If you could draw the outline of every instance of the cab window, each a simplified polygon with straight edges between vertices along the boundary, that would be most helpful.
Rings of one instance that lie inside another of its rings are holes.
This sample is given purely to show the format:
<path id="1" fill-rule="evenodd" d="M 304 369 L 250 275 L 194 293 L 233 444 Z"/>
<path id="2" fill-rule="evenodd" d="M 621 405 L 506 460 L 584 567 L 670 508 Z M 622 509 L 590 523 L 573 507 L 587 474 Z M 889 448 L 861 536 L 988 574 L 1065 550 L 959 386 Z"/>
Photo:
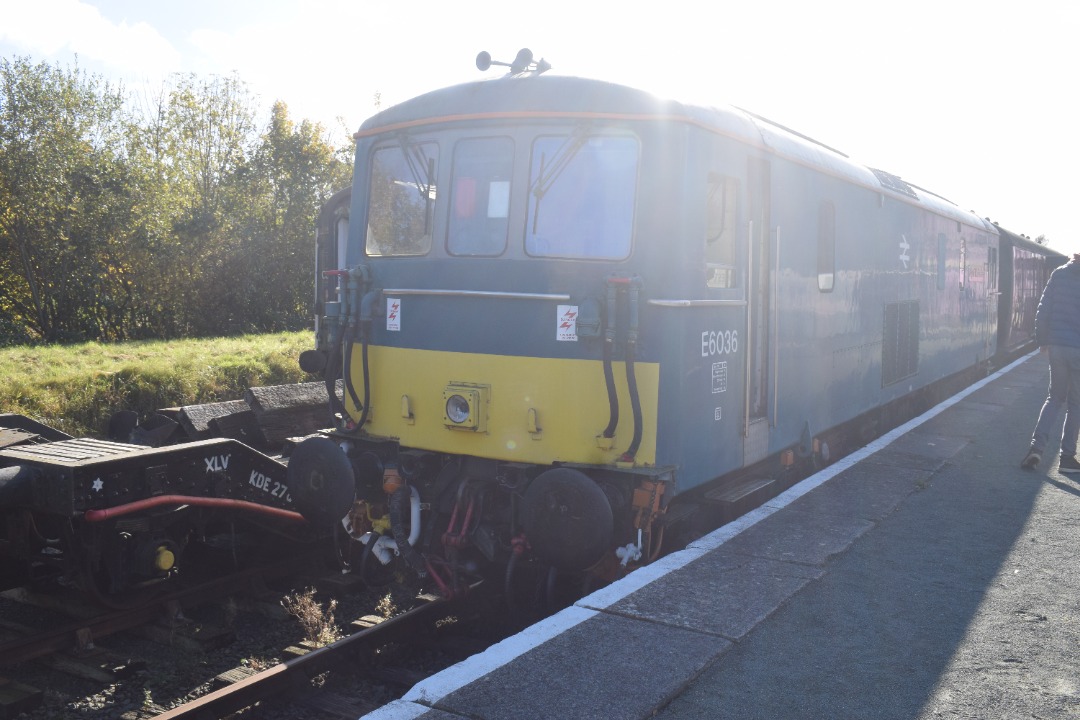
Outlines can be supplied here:
<path id="1" fill-rule="evenodd" d="M 705 255 L 707 286 L 715 288 L 732 288 L 737 286 L 736 273 L 736 225 L 738 194 L 738 182 L 733 178 L 710 173 L 707 182 L 706 201 Z"/>
<path id="2" fill-rule="evenodd" d="M 369 256 L 405 256 L 426 254 L 431 249 L 432 227 L 436 194 L 436 178 L 438 158 L 438 146 L 434 143 L 412 143 L 404 141 L 376 150 L 372 156 L 369 199 L 367 219 L 366 252 Z"/>
<path id="3" fill-rule="evenodd" d="M 462 139 L 454 148 L 450 203 L 450 215 L 447 234 L 447 247 L 450 254 L 465 256 L 497 256 L 506 249 L 514 147 L 513 141 L 507 138 Z"/>
<path id="4" fill-rule="evenodd" d="M 632 137 L 593 135 L 580 131 L 567 136 L 543 136 L 536 139 L 532 147 L 526 223 L 525 246 L 527 253 L 532 256 L 586 259 L 621 259 L 629 256 L 633 227 L 639 145 Z"/>

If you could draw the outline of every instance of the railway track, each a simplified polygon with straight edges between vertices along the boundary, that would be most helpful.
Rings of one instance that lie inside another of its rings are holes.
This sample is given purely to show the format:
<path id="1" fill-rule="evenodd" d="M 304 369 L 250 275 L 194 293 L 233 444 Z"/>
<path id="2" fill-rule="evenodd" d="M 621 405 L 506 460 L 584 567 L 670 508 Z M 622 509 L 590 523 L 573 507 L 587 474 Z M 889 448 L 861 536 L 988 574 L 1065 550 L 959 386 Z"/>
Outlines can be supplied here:
<path id="1" fill-rule="evenodd" d="M 260 568 L 244 571 L 203 583 L 195 587 L 168 594 L 137 607 L 94 614 L 77 611 L 84 605 L 64 599 L 54 600 L 49 603 L 70 611 L 74 609 L 78 617 L 60 625 L 26 633 L 0 641 L 0 669 L 62 651 L 85 649 L 97 640 L 179 614 L 181 608 L 207 602 L 249 589 L 273 576 L 280 575 L 281 569 Z M 31 604 L 43 602 L 43 598 L 34 596 L 23 591 L 13 591 L 5 594 L 8 598 L 25 601 Z"/>
<path id="2" fill-rule="evenodd" d="M 321 675 L 333 669 L 341 670 L 389 643 L 405 641 L 422 634 L 425 627 L 433 627 L 436 620 L 455 609 L 457 602 L 432 595 L 418 596 L 416 606 L 391 619 L 364 627 L 364 622 L 353 622 L 356 632 L 329 645 L 316 648 L 257 673 L 238 679 L 233 683 L 158 716 L 158 720 L 208 720 L 221 718 L 268 701 L 280 702 L 282 698 L 290 700 L 312 696 L 312 683 Z M 316 700 L 326 710 L 332 705 L 340 709 L 345 715 L 372 710 L 380 704 L 368 698 L 349 697 L 336 692 L 332 698 L 322 697 Z"/>
<path id="3" fill-rule="evenodd" d="M 26 593 L 3 593 L 4 608 L 17 604 L 22 612 L 0 611 L 0 631 L 0 719 L 100 718 L 142 720 L 157 718 L 271 717 L 355 717 L 383 705 L 419 680 L 499 639 L 452 638 L 436 628 L 456 625 L 466 610 L 460 601 L 399 587 L 388 609 L 389 592 L 372 593 L 345 581 L 336 589 L 347 608 L 337 626 L 341 639 L 321 647 L 307 640 L 299 625 L 281 605 L 282 591 L 257 590 L 262 580 L 253 571 L 133 609 L 73 617 L 79 606 L 69 601 L 56 602 L 51 609 L 30 603 L 41 600 Z M 216 619 L 238 603 L 247 618 L 228 629 Z M 38 630 L 30 632 L 6 617 L 40 615 Z M 334 689 L 327 689 L 327 674 L 334 675 Z M 468 603 L 479 599 L 479 591 L 468 596 Z M 318 594 L 328 600 L 331 590 Z"/>

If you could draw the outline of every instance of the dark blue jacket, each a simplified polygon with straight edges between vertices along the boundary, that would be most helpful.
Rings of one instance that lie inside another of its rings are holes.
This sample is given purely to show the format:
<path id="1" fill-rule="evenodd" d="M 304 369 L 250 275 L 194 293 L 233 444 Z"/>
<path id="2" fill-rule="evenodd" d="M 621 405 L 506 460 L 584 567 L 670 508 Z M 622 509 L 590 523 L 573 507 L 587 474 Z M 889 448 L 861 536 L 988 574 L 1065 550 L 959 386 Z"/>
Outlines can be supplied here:
<path id="1" fill-rule="evenodd" d="M 1070 261 L 1054 270 L 1043 293 L 1037 310 L 1035 323 L 1036 337 L 1039 346 L 1057 345 L 1080 348 L 1080 258 L 1077 254 Z"/>

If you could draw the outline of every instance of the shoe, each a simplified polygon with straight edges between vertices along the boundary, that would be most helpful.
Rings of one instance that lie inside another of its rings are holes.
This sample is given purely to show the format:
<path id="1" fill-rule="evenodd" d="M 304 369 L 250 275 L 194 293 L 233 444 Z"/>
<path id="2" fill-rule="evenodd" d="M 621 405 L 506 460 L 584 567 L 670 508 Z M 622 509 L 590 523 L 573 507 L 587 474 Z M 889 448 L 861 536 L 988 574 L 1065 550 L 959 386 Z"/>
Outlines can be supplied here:
<path id="1" fill-rule="evenodd" d="M 1041 461 L 1041 452 L 1031 448 L 1020 464 L 1020 467 L 1024 469 L 1033 469 L 1037 467 Z"/>
<path id="2" fill-rule="evenodd" d="M 1059 472 L 1068 473 L 1075 473 L 1080 472 L 1080 464 L 1074 456 L 1061 456 L 1059 463 Z"/>

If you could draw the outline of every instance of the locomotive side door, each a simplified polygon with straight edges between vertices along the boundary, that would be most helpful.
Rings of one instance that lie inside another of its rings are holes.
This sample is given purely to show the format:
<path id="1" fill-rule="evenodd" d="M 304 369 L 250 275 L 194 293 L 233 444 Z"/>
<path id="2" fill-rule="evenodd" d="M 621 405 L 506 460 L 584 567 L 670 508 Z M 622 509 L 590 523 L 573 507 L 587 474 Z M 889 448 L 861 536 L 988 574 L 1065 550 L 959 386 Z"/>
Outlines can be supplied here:
<path id="1" fill-rule="evenodd" d="M 770 363 L 771 274 L 770 231 L 770 165 L 767 159 L 750 158 L 748 170 L 748 207 L 749 211 L 747 269 L 747 343 L 744 416 L 743 421 L 744 463 L 748 465 L 767 457 L 769 450 Z"/>

